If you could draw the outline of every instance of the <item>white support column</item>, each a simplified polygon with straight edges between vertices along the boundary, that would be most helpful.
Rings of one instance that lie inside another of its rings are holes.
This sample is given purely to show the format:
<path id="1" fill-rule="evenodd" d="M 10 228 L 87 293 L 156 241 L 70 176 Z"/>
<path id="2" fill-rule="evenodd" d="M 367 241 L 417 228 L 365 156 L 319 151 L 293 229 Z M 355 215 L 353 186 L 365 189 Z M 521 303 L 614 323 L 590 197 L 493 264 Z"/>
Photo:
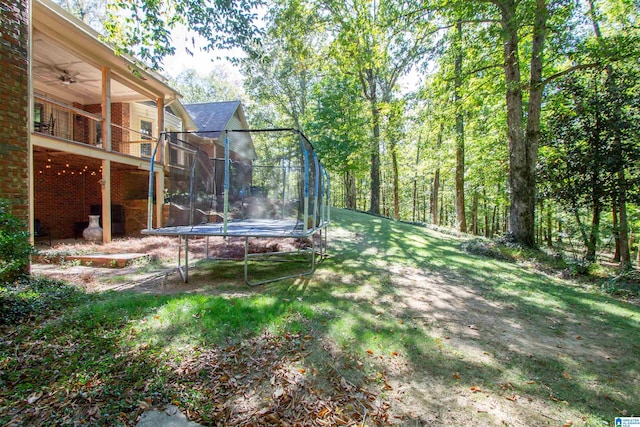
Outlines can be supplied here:
<path id="1" fill-rule="evenodd" d="M 156 98 L 157 106 L 157 115 L 156 138 L 160 137 L 161 134 L 164 130 L 164 98 L 160 97 Z M 162 150 L 159 150 L 159 154 L 163 157 L 160 159 L 156 158 L 155 160 L 162 163 L 163 165 L 167 165 L 168 153 L 168 146 L 162 140 Z"/>
<path id="2" fill-rule="evenodd" d="M 111 72 L 109 68 L 103 65 L 102 70 L 102 79 L 101 114 L 103 118 L 102 129 L 103 148 L 107 151 L 112 151 L 112 139 L 111 116 Z"/>
<path id="3" fill-rule="evenodd" d="M 102 215 L 103 243 L 107 243 L 112 240 L 111 215 L 111 160 L 102 160 L 102 177 L 100 182 L 102 189 Z M 111 111 L 111 92 L 110 88 L 111 82 L 111 73 L 108 67 L 102 66 L 102 88 L 101 111 L 103 119 L 102 131 L 103 147 L 106 151 L 112 151 Z"/>
<path id="4" fill-rule="evenodd" d="M 28 125 L 27 134 L 28 164 L 28 222 L 29 238 L 31 245 L 35 244 L 34 231 L 35 209 L 34 170 L 33 147 L 31 139 L 33 128 L 33 115 L 34 107 L 33 92 L 34 90 L 32 72 L 33 56 L 33 24 L 32 14 L 33 2 L 28 2 L 28 48 L 28 95 L 29 99 L 28 103 L 27 120 Z"/>
<path id="5" fill-rule="evenodd" d="M 163 137 L 160 141 L 161 146 L 159 151 L 162 156 L 161 162 L 163 167 L 158 168 L 156 175 L 155 173 L 156 201 L 156 227 L 159 228 L 163 226 L 163 215 L 164 193 L 164 182 L 165 178 L 164 173 L 164 166 L 168 164 L 168 145 Z M 157 100 L 157 135 L 159 138 L 164 129 L 164 98 L 159 97 Z"/>
<path id="6" fill-rule="evenodd" d="M 102 217 L 103 239 L 103 243 L 108 243 L 112 241 L 111 212 L 111 160 L 102 160 L 102 178 L 100 182 L 102 187 Z"/>
<path id="7" fill-rule="evenodd" d="M 155 174 L 156 200 L 156 216 L 157 220 L 156 223 L 156 227 L 159 228 L 163 226 L 163 216 L 164 194 L 164 186 L 165 176 L 163 168 L 159 168 Z"/>

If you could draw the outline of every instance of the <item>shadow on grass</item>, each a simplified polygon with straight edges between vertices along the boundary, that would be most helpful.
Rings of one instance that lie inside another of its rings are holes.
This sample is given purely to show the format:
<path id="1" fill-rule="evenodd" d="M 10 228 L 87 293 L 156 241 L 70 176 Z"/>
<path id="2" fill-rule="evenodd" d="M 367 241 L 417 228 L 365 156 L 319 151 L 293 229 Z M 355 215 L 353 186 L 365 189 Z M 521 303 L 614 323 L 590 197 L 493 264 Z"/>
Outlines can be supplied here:
<path id="1" fill-rule="evenodd" d="M 78 423 L 83 416 L 91 424 L 133 423 L 146 397 L 156 404 L 179 400 L 203 419 L 214 422 L 220 409 L 208 402 L 237 373 L 216 372 L 214 362 L 200 363 L 204 355 L 216 361 L 235 354 L 237 365 L 248 367 L 270 347 L 278 348 L 267 366 L 294 366 L 297 373 L 305 372 L 307 385 L 298 381 L 295 387 L 324 389 L 336 396 L 347 394 L 349 386 L 339 390 L 329 385 L 337 376 L 358 389 L 375 388 L 383 400 L 393 393 L 411 395 L 414 408 L 402 408 L 407 426 L 415 422 L 499 423 L 499 415 L 476 412 L 474 404 L 485 404 L 470 388 L 475 386 L 500 399 L 513 425 L 543 425 L 551 419 L 564 421 L 564 415 L 583 415 L 593 424 L 640 409 L 638 355 L 640 309 L 600 294 L 511 264 L 462 253 L 455 240 L 407 225 L 339 210 L 335 216 L 341 238 L 330 242 L 330 255 L 313 278 L 289 280 L 250 290 L 242 285 L 242 264 L 204 264 L 193 270 L 193 280 L 247 291 L 242 298 L 198 294 L 159 296 L 125 293 L 107 293 L 55 320 L 23 328 L 0 345 L 2 393 L 1 422 L 17 417 L 27 424 L 49 410 Z M 265 405 L 279 390 L 267 375 L 258 382 L 267 392 L 241 389 Z M 217 383 L 201 384 L 201 377 L 215 374 Z M 62 407 L 44 403 L 66 399 L 71 403 Z M 91 415 L 95 404 L 100 406 L 99 416 Z M 266 332 L 269 337 L 262 346 L 259 338 Z M 277 264 L 276 273 L 290 267 Z M 188 370 L 190 360 L 200 361 Z"/>

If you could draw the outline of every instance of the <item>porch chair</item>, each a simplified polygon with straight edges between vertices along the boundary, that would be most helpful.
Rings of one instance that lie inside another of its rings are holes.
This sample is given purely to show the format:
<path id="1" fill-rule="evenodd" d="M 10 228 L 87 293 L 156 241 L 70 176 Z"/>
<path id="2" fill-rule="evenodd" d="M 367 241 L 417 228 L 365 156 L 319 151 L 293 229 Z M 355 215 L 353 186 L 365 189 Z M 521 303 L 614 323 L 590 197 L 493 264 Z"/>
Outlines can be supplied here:
<path id="1" fill-rule="evenodd" d="M 43 239 L 48 240 L 48 245 L 51 246 L 51 236 L 49 232 L 45 230 L 41 223 L 39 219 L 35 219 L 34 222 L 34 241 L 38 241 L 38 239 Z"/>

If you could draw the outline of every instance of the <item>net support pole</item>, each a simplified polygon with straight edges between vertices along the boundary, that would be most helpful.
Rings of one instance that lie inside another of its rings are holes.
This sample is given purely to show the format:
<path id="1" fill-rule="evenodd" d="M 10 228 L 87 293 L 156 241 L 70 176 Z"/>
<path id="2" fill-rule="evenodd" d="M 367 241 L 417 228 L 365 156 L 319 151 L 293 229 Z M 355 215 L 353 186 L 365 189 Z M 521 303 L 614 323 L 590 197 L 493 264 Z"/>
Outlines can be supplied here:
<path id="1" fill-rule="evenodd" d="M 303 144 L 300 144 L 303 152 L 304 164 L 304 205 L 303 209 L 304 215 L 304 224 L 303 228 L 305 235 L 310 227 L 308 227 L 309 215 L 309 160 L 308 153 L 306 149 Z"/>
<path id="2" fill-rule="evenodd" d="M 314 208 L 313 217 L 313 228 L 315 229 L 321 220 L 320 215 L 320 206 L 317 205 L 322 202 L 320 195 L 320 179 L 322 171 L 317 155 L 314 150 L 312 153 L 313 157 L 314 165 L 314 197 L 313 210 Z"/>
<path id="3" fill-rule="evenodd" d="M 226 235 L 227 231 L 228 221 L 229 199 L 230 179 L 230 159 L 229 140 L 228 131 L 226 131 L 225 134 L 224 152 L 225 156 L 224 181 L 224 191 L 223 222 L 223 231 Z"/>
<path id="4" fill-rule="evenodd" d="M 325 185 L 326 194 L 324 202 L 325 207 L 326 211 L 325 213 L 326 215 L 326 222 L 329 223 L 330 221 L 330 207 L 331 189 L 331 185 L 330 176 L 326 169 L 323 168 L 323 172 L 326 180 Z"/>
<path id="5" fill-rule="evenodd" d="M 147 229 L 152 231 L 153 225 L 153 207 L 154 185 L 155 181 L 154 177 L 155 169 L 154 171 L 155 160 L 159 146 L 160 146 L 164 133 L 160 133 L 159 137 L 151 157 L 150 162 L 149 184 L 148 193 L 148 208 Z"/>
<path id="6" fill-rule="evenodd" d="M 286 192 L 287 172 L 286 165 L 286 161 L 284 157 L 284 155 L 281 162 L 282 164 L 283 179 L 282 186 L 282 199 L 281 214 L 281 218 L 284 219 L 285 217 L 285 210 Z"/>

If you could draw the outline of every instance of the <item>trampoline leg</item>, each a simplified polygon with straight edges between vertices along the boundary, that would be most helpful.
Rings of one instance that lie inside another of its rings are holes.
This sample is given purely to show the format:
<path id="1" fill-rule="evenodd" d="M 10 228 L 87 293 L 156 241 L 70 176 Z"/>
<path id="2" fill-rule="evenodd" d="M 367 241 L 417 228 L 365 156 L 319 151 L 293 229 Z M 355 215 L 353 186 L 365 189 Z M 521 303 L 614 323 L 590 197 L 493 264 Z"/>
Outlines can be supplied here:
<path id="1" fill-rule="evenodd" d="M 185 271 L 183 279 L 184 279 L 184 283 L 188 283 L 189 266 L 188 263 L 189 259 L 188 250 L 188 244 L 189 240 L 188 236 L 185 236 Z"/>
<path id="2" fill-rule="evenodd" d="M 179 236 L 178 262 L 178 271 L 184 283 L 188 283 L 188 237 L 184 235 L 185 241 L 185 264 L 184 269 L 181 263 L 182 241 L 182 236 Z"/>
<path id="3" fill-rule="evenodd" d="M 311 252 L 310 269 L 305 272 L 273 278 L 256 282 L 252 282 L 249 280 L 248 263 L 249 257 L 260 257 L 269 256 L 269 253 L 265 254 L 249 254 L 248 241 L 248 237 L 245 237 L 245 244 L 244 273 L 245 283 L 249 286 L 256 286 L 274 282 L 292 278 L 297 278 L 311 275 L 314 273 L 316 265 L 316 248 L 312 238 L 312 245 L 311 250 L 305 252 Z M 300 250 L 296 251 L 290 252 L 278 252 L 278 254 L 289 254 L 298 252 L 299 254 Z"/>
<path id="4" fill-rule="evenodd" d="M 248 273 L 248 237 L 245 237 L 245 241 L 244 260 L 244 273 L 245 283 L 248 285 L 252 286 L 253 285 L 249 282 Z"/>

